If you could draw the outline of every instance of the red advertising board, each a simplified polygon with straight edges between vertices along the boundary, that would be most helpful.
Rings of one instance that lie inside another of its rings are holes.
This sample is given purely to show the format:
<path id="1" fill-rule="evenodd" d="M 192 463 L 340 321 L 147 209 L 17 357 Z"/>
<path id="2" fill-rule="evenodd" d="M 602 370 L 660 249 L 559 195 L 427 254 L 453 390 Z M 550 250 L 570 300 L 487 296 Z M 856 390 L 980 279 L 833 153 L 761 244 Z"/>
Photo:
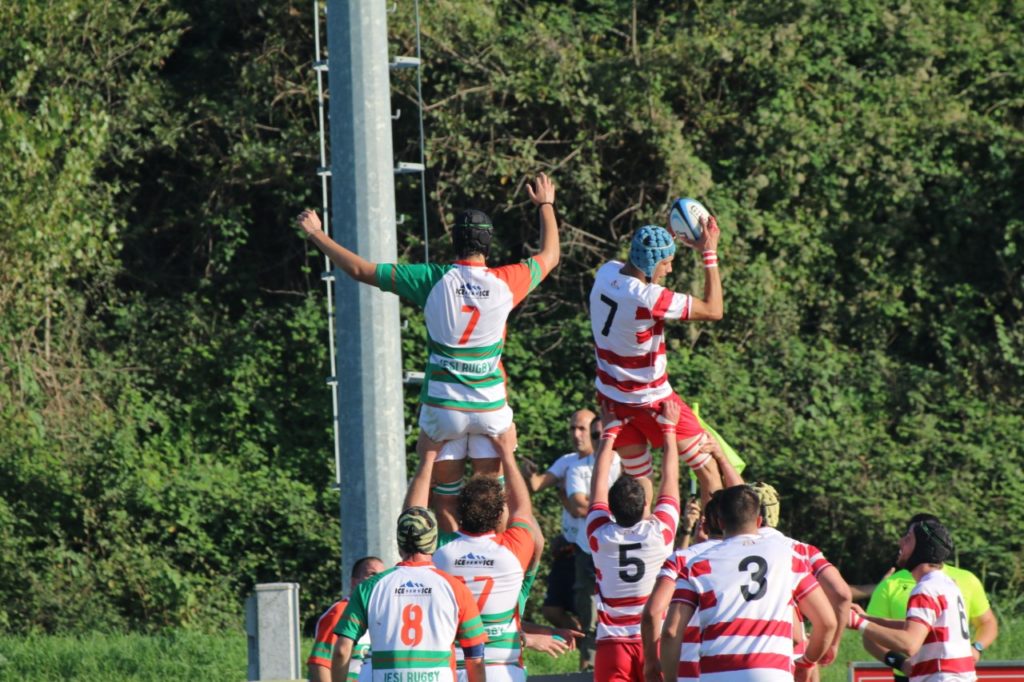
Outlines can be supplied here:
<path id="1" fill-rule="evenodd" d="M 1024 682 L 1024 661 L 991 661 L 993 662 L 979 662 L 976 667 L 979 682 Z M 890 669 L 881 663 L 871 662 L 852 662 L 849 667 L 849 682 L 893 682 L 893 675 Z"/>

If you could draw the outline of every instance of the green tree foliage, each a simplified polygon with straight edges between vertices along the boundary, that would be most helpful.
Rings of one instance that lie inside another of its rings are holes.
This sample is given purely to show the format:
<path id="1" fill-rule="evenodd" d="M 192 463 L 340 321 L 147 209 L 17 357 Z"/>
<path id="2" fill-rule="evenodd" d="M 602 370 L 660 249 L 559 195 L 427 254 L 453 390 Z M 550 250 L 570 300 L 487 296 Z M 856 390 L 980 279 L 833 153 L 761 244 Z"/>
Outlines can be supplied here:
<path id="1" fill-rule="evenodd" d="M 935 511 L 954 528 L 961 564 L 983 574 L 991 587 L 1018 589 L 1024 580 L 1018 520 L 1024 512 L 1022 385 L 1024 366 L 1022 145 L 1024 9 L 1012 2 L 703 2 L 672 7 L 636 0 L 466 2 L 439 0 L 422 5 L 429 240 L 442 257 L 456 210 L 475 205 L 496 218 L 500 240 L 494 260 L 519 260 L 536 248 L 537 224 L 521 184 L 539 169 L 556 178 L 564 249 L 561 267 L 512 316 L 505 359 L 524 452 L 545 463 L 567 449 L 566 420 L 573 408 L 593 403 L 592 358 L 586 307 L 592 272 L 605 259 L 622 254 L 633 228 L 663 221 L 671 198 L 701 197 L 721 219 L 726 318 L 717 324 L 675 324 L 668 345 L 673 383 L 750 461 L 749 474 L 781 489 L 785 528 L 820 546 L 853 581 L 873 580 L 889 563 L 901 522 L 917 510 Z M 238 621 L 242 598 L 258 580 L 299 580 L 311 617 L 338 593 L 336 499 L 333 491 L 324 309 L 316 258 L 287 225 L 299 207 L 318 203 L 311 7 L 301 3 L 13 1 L 0 6 L 0 431 L 0 630 L 214 627 Z M 400 71 L 393 74 L 396 158 L 416 157 L 415 80 Z M 401 2 L 389 20 L 394 54 L 414 52 L 412 4 Z M 405 307 L 404 365 L 421 369 L 423 324 L 417 312 Z M 671 281 L 679 289 L 700 289 L 701 271 L 689 254 L 680 255 Z M 414 216 L 402 225 L 402 259 L 421 259 L 422 229 Z M 418 216 L 419 185 L 399 180 L 400 211 Z M 538 501 L 546 531 L 555 531 L 557 500 L 549 494 Z M 407 424 L 414 421 L 415 394 L 408 392 Z"/>

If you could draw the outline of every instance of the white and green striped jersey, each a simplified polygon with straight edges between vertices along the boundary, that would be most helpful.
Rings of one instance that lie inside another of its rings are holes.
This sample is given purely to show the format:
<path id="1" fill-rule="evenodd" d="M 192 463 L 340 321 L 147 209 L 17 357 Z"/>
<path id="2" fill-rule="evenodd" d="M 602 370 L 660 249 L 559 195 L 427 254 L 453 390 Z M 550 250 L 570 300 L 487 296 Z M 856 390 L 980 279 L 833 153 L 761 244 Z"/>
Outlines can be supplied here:
<path id="1" fill-rule="evenodd" d="M 509 313 L 548 275 L 540 260 L 532 258 L 522 263 L 494 268 L 461 260 L 453 264 L 379 264 L 376 270 L 378 285 L 384 291 L 396 293 L 423 308 L 428 334 L 428 360 L 420 399 L 422 403 L 444 408 L 471 411 L 487 411 L 500 409 L 506 405 L 506 379 L 501 360 Z"/>
<path id="2" fill-rule="evenodd" d="M 485 648 L 485 664 L 490 665 L 521 665 L 521 602 L 524 579 L 533 555 L 534 542 L 527 519 L 514 518 L 504 532 L 475 535 L 460 531 L 456 533 L 442 534 L 439 547 L 433 556 L 437 566 L 465 583 L 475 597 L 487 637 Z M 456 652 L 458 664 L 462 665 L 461 652 Z"/>
<path id="3" fill-rule="evenodd" d="M 464 584 L 428 562 L 403 561 L 392 568 L 365 580 L 357 587 L 335 630 L 336 635 L 356 641 L 367 631 L 370 635 L 373 682 L 455 682 L 454 644 L 465 647 L 483 644 L 486 638 L 473 595 Z"/>

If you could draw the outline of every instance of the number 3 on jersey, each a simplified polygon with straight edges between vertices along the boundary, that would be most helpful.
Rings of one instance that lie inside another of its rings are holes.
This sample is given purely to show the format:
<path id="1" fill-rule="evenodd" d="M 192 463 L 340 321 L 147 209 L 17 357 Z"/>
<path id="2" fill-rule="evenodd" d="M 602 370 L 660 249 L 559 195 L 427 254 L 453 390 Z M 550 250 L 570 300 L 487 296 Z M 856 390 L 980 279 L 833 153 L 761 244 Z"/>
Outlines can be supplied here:
<path id="1" fill-rule="evenodd" d="M 423 628 L 422 623 L 423 615 L 421 606 L 415 604 L 405 605 L 402 611 L 401 640 L 406 646 L 412 647 L 418 645 L 422 639 L 423 635 Z"/>

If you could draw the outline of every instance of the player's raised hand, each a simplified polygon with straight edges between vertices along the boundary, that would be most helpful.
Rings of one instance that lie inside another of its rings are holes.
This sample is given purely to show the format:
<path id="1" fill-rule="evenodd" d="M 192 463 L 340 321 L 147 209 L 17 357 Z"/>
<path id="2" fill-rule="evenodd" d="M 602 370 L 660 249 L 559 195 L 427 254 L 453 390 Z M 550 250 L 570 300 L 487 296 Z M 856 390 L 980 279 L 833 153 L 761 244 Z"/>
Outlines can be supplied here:
<path id="1" fill-rule="evenodd" d="M 525 186 L 530 199 L 535 205 L 540 206 L 544 204 L 554 204 L 555 200 L 555 186 L 549 177 L 543 173 L 539 173 L 532 184 L 528 182 Z"/>
<path id="2" fill-rule="evenodd" d="M 497 445 L 500 450 L 502 455 L 509 458 L 514 459 L 514 453 L 517 448 L 517 436 L 515 424 L 513 422 L 509 429 L 497 436 L 491 438 Z"/>
<path id="3" fill-rule="evenodd" d="M 662 405 L 661 411 L 657 418 L 658 423 L 660 424 L 663 430 L 674 431 L 675 427 L 679 420 L 681 412 L 679 404 L 673 401 L 665 401 Z"/>
<path id="4" fill-rule="evenodd" d="M 316 212 L 311 209 L 304 209 L 297 217 L 298 226 L 309 236 L 322 232 L 322 227 L 321 222 Z"/>
<path id="5" fill-rule="evenodd" d="M 628 420 L 620 420 L 611 407 L 605 403 L 601 403 L 602 440 L 614 440 L 622 430 Z"/>
<path id="6" fill-rule="evenodd" d="M 867 626 L 868 622 L 864 615 L 863 608 L 856 604 L 852 604 L 849 613 L 849 618 L 847 624 L 846 623 L 848 629 L 859 630 L 863 631 Z"/>
<path id="7" fill-rule="evenodd" d="M 702 251 L 717 251 L 720 234 L 720 230 L 717 223 L 717 219 L 713 216 L 709 216 L 701 220 L 701 225 L 702 231 L 701 236 L 694 244 L 694 248 Z"/>

